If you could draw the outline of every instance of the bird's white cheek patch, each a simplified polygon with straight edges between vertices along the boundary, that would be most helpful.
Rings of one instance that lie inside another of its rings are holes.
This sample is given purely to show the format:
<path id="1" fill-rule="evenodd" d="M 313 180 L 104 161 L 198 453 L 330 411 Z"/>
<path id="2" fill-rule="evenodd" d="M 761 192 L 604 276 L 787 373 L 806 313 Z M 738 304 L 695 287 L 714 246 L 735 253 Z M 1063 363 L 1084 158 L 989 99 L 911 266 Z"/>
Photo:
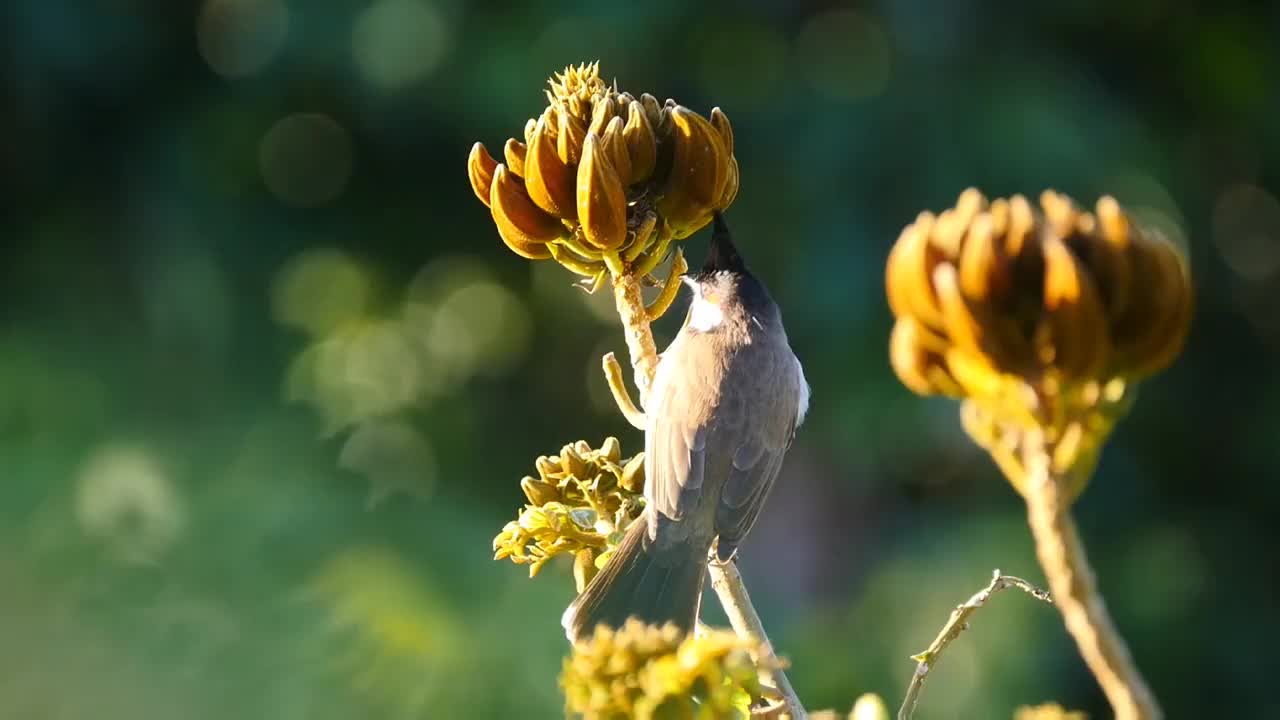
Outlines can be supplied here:
<path id="1" fill-rule="evenodd" d="M 689 321 L 690 327 L 701 332 L 707 332 L 721 325 L 724 319 L 723 309 L 717 304 L 705 301 L 699 298 L 695 298 L 691 310 Z"/>

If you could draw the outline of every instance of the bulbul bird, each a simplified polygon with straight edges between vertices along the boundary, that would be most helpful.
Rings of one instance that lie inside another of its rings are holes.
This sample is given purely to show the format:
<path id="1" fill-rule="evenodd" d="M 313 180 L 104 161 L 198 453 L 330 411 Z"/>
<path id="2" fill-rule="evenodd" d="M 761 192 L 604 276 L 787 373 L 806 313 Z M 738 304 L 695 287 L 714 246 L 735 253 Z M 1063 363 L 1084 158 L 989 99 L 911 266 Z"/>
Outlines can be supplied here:
<path id="1" fill-rule="evenodd" d="M 672 622 L 688 632 L 697 620 L 707 562 L 730 562 L 757 518 L 779 474 L 783 459 L 808 409 L 809 389 L 800 363 L 790 347 L 779 309 L 762 283 L 747 268 L 733 244 L 724 218 L 717 212 L 707 261 L 699 273 L 682 277 L 694 295 L 683 327 L 661 356 L 648 401 L 645 445 L 646 509 L 630 527 L 612 557 L 565 612 L 561 622 L 571 643 L 590 635 L 599 623 L 618 628 L 631 616 L 653 625 Z"/>

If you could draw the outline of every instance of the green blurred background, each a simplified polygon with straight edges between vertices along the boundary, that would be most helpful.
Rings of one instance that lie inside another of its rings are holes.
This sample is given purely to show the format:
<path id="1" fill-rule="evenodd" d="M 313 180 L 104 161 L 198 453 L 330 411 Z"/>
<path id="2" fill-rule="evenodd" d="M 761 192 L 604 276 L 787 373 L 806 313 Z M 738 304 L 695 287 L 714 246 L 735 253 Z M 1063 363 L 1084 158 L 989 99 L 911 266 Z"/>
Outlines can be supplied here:
<path id="1" fill-rule="evenodd" d="M 541 109 L 545 78 L 565 64 L 597 59 L 623 89 L 673 98 L 704 113 L 719 104 L 735 123 L 743 191 L 729 214 L 743 250 L 775 292 L 814 389 L 813 409 L 786 464 L 781 487 L 742 553 L 742 571 L 808 705 L 846 708 L 865 690 L 898 702 L 914 664 L 953 606 L 985 583 L 993 567 L 1040 581 L 1019 499 L 960 431 L 954 402 L 912 397 L 889 371 L 882 266 L 896 234 L 923 209 L 942 210 L 969 184 L 995 196 L 1054 187 L 1088 204 L 1106 192 L 1188 248 L 1199 293 L 1194 331 L 1180 362 L 1142 387 L 1135 411 L 1119 428 L 1078 511 L 1110 608 L 1171 717 L 1279 717 L 1273 649 L 1280 644 L 1278 534 L 1280 443 L 1280 136 L 1276 6 L 1245 4 L 951 2 L 489 3 L 439 0 L 309 3 L 298 0 L 9 0 L 0 10 L 0 719 L 259 718 L 544 718 L 561 714 L 556 678 L 566 648 L 557 618 L 573 592 L 567 565 L 552 564 L 533 582 L 522 567 L 491 561 L 490 540 L 523 502 L 517 484 L 536 458 L 578 438 L 620 437 L 628 455 L 642 443 L 612 407 L 598 367 L 603 351 L 626 352 L 607 297 L 586 297 L 562 269 L 510 255 L 466 182 L 465 154 L 476 139 L 495 151 Z M 1105 718 L 1105 703 L 1052 610 L 1012 594 L 998 597 L 950 652 L 927 688 L 918 718 L 1007 718 L 1015 705 L 1055 699 Z M 660 345 L 672 337 L 678 311 L 657 326 Z M 696 235 L 686 247 L 698 264 L 707 239 Z"/>

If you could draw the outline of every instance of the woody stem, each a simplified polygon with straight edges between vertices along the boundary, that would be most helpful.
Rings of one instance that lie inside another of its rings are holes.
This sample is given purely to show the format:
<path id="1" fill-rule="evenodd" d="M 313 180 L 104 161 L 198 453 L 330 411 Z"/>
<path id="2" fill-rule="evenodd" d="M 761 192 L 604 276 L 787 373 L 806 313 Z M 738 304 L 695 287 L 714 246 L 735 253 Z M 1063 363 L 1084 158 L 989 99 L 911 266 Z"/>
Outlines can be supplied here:
<path id="1" fill-rule="evenodd" d="M 1117 720 L 1158 720 L 1163 717 L 1162 711 L 1133 661 L 1126 644 L 1108 613 L 1062 490 L 1062 479 L 1052 468 L 1052 450 L 1037 431 L 1024 440 L 1025 485 L 1029 524 L 1035 540 L 1037 554 L 1048 581 L 1053 598 L 1088 667 L 1097 679 L 1114 711 Z"/>
<path id="2" fill-rule="evenodd" d="M 636 385 L 639 390 L 641 408 L 647 406 L 649 392 L 658 364 L 658 356 L 638 278 L 631 274 L 614 274 L 612 280 L 615 304 L 621 320 Z"/>

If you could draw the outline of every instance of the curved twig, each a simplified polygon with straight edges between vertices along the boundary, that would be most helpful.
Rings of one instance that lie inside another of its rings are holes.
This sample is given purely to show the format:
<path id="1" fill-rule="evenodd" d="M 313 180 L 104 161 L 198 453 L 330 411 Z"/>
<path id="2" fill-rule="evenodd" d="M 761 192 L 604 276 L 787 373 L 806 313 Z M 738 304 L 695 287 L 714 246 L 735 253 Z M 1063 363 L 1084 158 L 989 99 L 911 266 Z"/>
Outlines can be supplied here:
<path id="1" fill-rule="evenodd" d="M 642 430 L 646 429 L 646 414 L 636 406 L 626 387 L 622 369 L 613 352 L 609 352 L 604 355 L 602 359 L 603 372 L 616 404 L 624 417 L 634 428 Z"/>
<path id="2" fill-rule="evenodd" d="M 926 650 L 911 657 L 918 663 L 897 716 L 899 720 L 910 720 L 916 708 L 926 679 L 944 650 L 967 628 L 969 617 L 987 602 L 994 593 L 1011 587 L 1020 589 L 1036 599 L 1050 604 L 1054 602 L 1047 592 L 1018 577 L 1004 575 L 996 568 L 989 584 L 955 609 L 935 639 Z"/>

